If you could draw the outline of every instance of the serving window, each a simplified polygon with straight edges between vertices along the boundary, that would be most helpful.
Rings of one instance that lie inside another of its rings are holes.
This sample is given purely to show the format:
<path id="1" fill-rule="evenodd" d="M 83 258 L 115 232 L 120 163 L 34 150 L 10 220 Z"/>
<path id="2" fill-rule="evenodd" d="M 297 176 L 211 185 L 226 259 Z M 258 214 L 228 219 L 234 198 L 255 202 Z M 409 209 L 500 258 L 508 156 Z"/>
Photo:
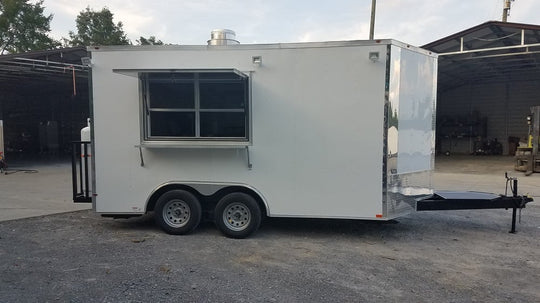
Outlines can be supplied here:
<path id="1" fill-rule="evenodd" d="M 143 131 L 144 141 L 152 142 L 157 141 L 216 141 L 245 142 L 249 141 L 250 122 L 249 77 L 234 70 L 206 71 L 143 72 L 139 74 L 141 86 L 143 118 Z"/>

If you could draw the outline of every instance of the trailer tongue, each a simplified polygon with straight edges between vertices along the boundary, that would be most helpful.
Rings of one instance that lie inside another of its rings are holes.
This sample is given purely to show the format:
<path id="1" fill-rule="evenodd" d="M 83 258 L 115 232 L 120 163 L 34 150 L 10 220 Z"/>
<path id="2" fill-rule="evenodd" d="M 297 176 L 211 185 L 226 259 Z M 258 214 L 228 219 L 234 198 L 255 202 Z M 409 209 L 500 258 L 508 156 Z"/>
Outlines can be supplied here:
<path id="1" fill-rule="evenodd" d="M 517 209 L 525 208 L 526 204 L 534 200 L 530 197 L 517 195 L 517 179 L 506 176 L 507 182 L 507 188 L 511 183 L 512 196 L 507 196 L 507 189 L 504 195 L 498 195 L 490 193 L 476 192 L 443 191 L 435 193 L 429 197 L 417 200 L 416 207 L 416 211 L 456 210 L 491 209 L 508 209 L 512 208 L 512 224 L 510 233 L 516 233 L 516 217 Z"/>

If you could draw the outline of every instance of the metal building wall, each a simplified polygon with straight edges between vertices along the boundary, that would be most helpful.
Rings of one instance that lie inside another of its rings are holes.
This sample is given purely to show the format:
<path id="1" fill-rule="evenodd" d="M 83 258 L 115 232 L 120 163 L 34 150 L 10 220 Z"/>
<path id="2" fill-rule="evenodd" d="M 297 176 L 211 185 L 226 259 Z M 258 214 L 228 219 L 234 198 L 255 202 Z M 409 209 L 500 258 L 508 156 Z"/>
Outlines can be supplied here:
<path id="1" fill-rule="evenodd" d="M 528 130 L 528 127 L 526 123 L 526 117 L 530 112 L 530 107 L 540 105 L 540 80 L 534 81 L 516 82 L 509 85 L 509 98 L 510 100 L 508 114 L 508 132 L 509 136 L 513 136 L 520 137 L 522 141 L 525 141 Z"/>
<path id="2" fill-rule="evenodd" d="M 3 120 L 4 134 L 4 146 L 6 159 L 12 160 L 44 160 L 51 159 L 55 156 L 69 155 L 69 151 L 71 147 L 71 141 L 79 139 L 81 128 L 85 126 L 85 121 L 89 115 L 88 94 L 88 89 L 86 81 L 81 81 L 77 84 L 78 94 L 73 97 L 70 85 L 44 82 L 36 79 L 24 83 L 23 85 L 6 87 L 0 83 L 0 120 Z M 43 126 L 51 124 L 50 128 Z M 43 132 L 45 127 L 47 131 Z"/>
<path id="3" fill-rule="evenodd" d="M 465 122 L 473 120 L 476 111 L 481 118 L 487 118 L 487 128 L 485 140 L 497 138 L 503 145 L 503 154 L 508 154 L 509 148 L 508 137 L 518 137 L 524 140 L 528 130 L 525 118 L 528 114 L 531 106 L 540 105 L 540 94 L 538 93 L 539 81 L 518 81 L 514 82 L 468 85 L 440 93 L 438 98 L 437 115 L 438 131 L 446 119 L 458 119 Z M 460 138 L 452 138 L 451 152 L 467 154 L 474 151 L 474 142 L 477 138 L 464 136 Z M 448 141 L 440 151 L 445 152 L 448 148 Z"/>

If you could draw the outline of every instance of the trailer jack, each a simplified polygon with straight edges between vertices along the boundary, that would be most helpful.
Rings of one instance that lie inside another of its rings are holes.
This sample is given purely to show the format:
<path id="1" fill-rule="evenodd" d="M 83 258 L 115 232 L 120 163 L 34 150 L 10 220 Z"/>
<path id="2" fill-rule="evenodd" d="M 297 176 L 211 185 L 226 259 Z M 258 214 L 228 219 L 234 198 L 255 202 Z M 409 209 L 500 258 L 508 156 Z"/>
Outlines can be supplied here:
<path id="1" fill-rule="evenodd" d="M 512 224 L 510 233 L 516 233 L 516 223 L 517 211 L 526 207 L 526 204 L 533 201 L 532 197 L 528 196 L 522 196 L 518 195 L 518 182 L 517 178 L 508 177 L 508 173 L 505 173 L 506 183 L 505 195 L 498 195 L 490 193 L 476 192 L 468 192 L 446 191 L 437 192 L 427 198 L 419 199 L 416 204 L 417 211 L 455 210 L 491 209 L 508 209 L 512 208 Z M 508 187 L 510 187 L 513 195 L 509 196 L 507 194 Z"/>

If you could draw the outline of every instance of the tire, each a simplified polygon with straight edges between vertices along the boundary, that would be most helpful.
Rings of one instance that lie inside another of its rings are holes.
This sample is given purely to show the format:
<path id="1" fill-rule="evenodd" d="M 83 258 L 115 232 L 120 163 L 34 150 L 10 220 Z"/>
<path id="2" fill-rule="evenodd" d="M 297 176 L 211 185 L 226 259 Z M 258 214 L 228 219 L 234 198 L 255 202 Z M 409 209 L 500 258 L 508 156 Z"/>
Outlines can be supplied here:
<path id="1" fill-rule="evenodd" d="M 236 192 L 227 195 L 220 199 L 215 208 L 215 223 L 222 233 L 228 237 L 235 238 L 244 238 L 252 234 L 259 228 L 261 221 L 261 210 L 258 204 L 254 198 L 246 193 Z"/>
<path id="2" fill-rule="evenodd" d="M 155 209 L 155 215 L 156 223 L 166 232 L 170 234 L 179 235 L 187 234 L 193 231 L 199 224 L 201 220 L 202 211 L 200 202 L 194 195 L 187 191 L 183 190 L 172 190 L 161 195 L 157 201 Z"/>

